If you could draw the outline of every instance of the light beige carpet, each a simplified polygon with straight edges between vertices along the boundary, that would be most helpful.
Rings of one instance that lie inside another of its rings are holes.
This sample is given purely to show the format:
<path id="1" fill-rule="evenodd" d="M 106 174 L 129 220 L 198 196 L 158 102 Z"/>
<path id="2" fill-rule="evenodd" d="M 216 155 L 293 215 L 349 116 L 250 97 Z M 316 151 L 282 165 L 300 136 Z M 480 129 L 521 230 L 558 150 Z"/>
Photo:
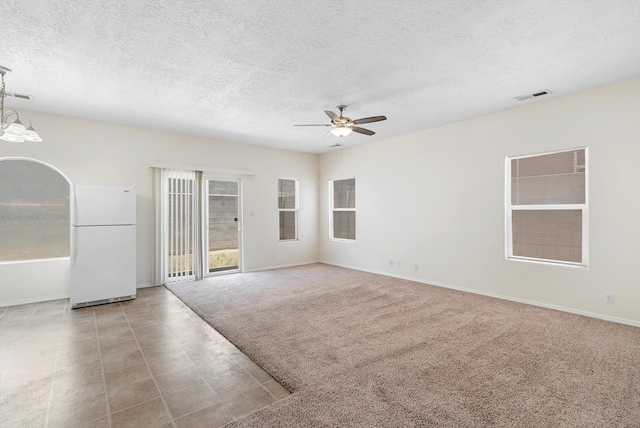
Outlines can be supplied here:
<path id="1" fill-rule="evenodd" d="M 172 285 L 170 289 L 189 306 L 273 376 L 293 391 L 292 395 L 231 424 L 238 427 L 335 427 L 339 426 L 368 427 L 454 426 L 459 427 L 640 427 L 640 328 L 633 327 L 546 309 L 322 264 L 211 278 L 202 281 Z"/>

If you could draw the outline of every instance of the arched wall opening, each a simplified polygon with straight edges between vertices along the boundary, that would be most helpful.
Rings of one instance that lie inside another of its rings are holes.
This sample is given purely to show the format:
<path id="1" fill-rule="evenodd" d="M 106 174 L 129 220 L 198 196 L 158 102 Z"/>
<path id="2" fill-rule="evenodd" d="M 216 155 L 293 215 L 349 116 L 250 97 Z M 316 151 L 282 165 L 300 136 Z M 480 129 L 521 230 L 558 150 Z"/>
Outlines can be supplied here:
<path id="1" fill-rule="evenodd" d="M 0 249 L 0 275 L 3 279 L 0 289 L 0 303 L 4 306 L 68 297 L 69 291 L 70 221 L 71 182 L 65 174 L 53 165 L 36 159 L 23 157 L 2 157 L 0 161 Z"/>

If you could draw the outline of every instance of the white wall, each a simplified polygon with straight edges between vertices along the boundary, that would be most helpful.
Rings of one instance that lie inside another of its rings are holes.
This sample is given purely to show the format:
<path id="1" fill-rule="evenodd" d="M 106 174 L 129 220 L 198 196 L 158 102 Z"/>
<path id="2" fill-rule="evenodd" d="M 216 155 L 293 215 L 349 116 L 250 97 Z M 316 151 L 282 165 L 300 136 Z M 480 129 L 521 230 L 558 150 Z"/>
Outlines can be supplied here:
<path id="1" fill-rule="evenodd" d="M 220 168 L 253 170 L 257 175 L 244 179 L 245 270 L 253 270 L 320 260 L 336 264 L 580 312 L 640 323 L 640 169 L 637 164 L 640 153 L 640 78 L 593 90 L 546 100 L 481 117 L 319 156 L 271 149 L 102 122 L 26 111 L 46 141 L 40 144 L 0 144 L 0 157 L 20 156 L 38 159 L 58 168 L 77 184 L 136 185 L 138 196 L 138 286 L 151 284 L 152 237 L 153 227 L 152 176 L 149 162 L 207 165 Z M 547 151 L 580 146 L 590 147 L 590 265 L 586 269 L 508 261 L 504 259 L 504 156 Z M 0 306 L 68 296 L 68 263 L 54 261 L 34 263 L 0 264 Z M 328 240 L 327 179 L 353 177 L 357 178 L 357 241 L 353 243 L 335 242 Z M 300 242 L 277 243 L 276 178 L 300 178 L 301 193 Z M 614 305 L 603 303 L 603 292 L 615 293 Z M 401 266 L 391 268 L 388 264 L 391 259 Z"/>
<path id="2" fill-rule="evenodd" d="M 330 263 L 488 294 L 615 319 L 640 323 L 640 131 L 640 78 L 610 86 L 533 103 L 508 110 L 395 138 L 325 154 L 320 156 L 320 259 Z M 590 153 L 590 190 L 589 267 L 585 269 L 505 260 L 504 188 L 505 156 L 540 152 L 588 145 Z M 357 240 L 352 243 L 329 241 L 327 180 L 356 176 Z M 604 292 L 614 292 L 615 304 L 603 303 Z M 400 266 L 389 267 L 390 259 Z"/>
<path id="3" fill-rule="evenodd" d="M 243 178 L 244 222 L 244 269 L 251 270 L 316 261 L 318 252 L 317 155 L 280 150 L 115 124 L 36 112 L 25 111 L 44 140 L 41 144 L 17 144 L 0 141 L 0 157 L 27 157 L 46 162 L 62 171 L 75 184 L 108 185 L 134 185 L 137 193 L 137 286 L 151 285 L 152 247 L 154 209 L 152 194 L 152 169 L 148 166 L 152 162 L 163 162 L 177 164 L 200 165 L 228 169 L 244 169 L 253 171 L 256 175 Z M 0 264 L 0 306 L 62 297 L 69 295 L 69 282 L 68 261 Z M 278 243 L 277 178 L 296 178 L 300 180 L 300 240 L 296 242 Z"/>

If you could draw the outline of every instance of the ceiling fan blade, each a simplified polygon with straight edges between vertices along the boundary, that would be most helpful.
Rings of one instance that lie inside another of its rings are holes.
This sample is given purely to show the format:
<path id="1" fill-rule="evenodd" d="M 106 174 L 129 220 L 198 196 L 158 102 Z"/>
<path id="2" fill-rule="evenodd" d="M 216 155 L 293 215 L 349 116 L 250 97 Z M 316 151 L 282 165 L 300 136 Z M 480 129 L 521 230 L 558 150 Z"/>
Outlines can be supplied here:
<path id="1" fill-rule="evenodd" d="M 324 134 L 323 137 L 323 138 L 327 138 L 333 135 L 330 129 L 329 131 Z"/>
<path id="2" fill-rule="evenodd" d="M 375 134 L 375 132 L 364 128 L 362 128 L 355 126 L 351 126 L 352 131 L 370 136 Z"/>
<path id="3" fill-rule="evenodd" d="M 292 126 L 296 126 L 327 126 L 334 126 L 331 124 L 296 124 Z"/>
<path id="4" fill-rule="evenodd" d="M 373 116 L 375 117 L 370 117 L 358 119 L 351 121 L 355 124 L 360 124 L 369 123 L 387 120 L 386 116 Z"/>
<path id="5" fill-rule="evenodd" d="M 339 115 L 338 117 L 334 112 L 327 110 L 325 110 L 325 112 L 334 123 L 336 123 L 340 121 Z"/>

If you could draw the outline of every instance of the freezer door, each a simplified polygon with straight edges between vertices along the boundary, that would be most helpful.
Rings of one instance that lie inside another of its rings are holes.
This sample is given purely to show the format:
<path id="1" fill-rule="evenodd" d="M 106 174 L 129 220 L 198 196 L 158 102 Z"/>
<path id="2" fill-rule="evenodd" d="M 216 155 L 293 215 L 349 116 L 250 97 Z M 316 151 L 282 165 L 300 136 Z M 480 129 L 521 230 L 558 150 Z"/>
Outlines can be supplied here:
<path id="1" fill-rule="evenodd" d="M 136 291 L 136 226 L 100 226 L 96 227 L 72 227 L 71 279 L 70 298 L 72 307 L 79 304 L 129 296 L 135 297 Z"/>
<path id="2" fill-rule="evenodd" d="M 136 192 L 134 187 L 117 187 L 103 186 L 75 185 L 73 194 L 72 225 L 87 225 L 91 226 L 96 225 L 109 225 L 136 224 Z"/>

